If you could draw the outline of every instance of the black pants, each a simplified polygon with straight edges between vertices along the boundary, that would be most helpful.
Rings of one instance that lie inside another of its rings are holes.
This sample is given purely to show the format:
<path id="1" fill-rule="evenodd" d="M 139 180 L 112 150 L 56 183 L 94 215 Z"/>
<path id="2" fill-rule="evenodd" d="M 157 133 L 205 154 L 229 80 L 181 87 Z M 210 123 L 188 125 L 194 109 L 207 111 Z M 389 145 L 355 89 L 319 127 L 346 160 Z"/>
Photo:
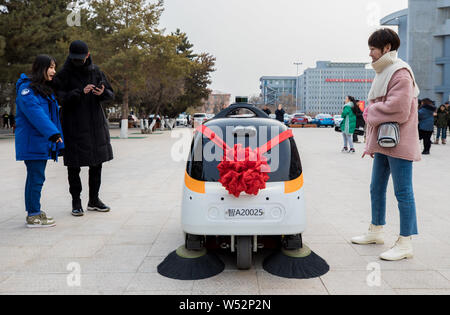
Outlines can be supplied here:
<path id="1" fill-rule="evenodd" d="M 98 198 L 101 182 L 102 164 L 96 166 L 89 166 L 89 201 L 96 201 Z M 69 191 L 72 196 L 73 200 L 80 200 L 80 196 L 82 191 L 82 185 L 80 177 L 80 173 L 81 169 L 78 167 L 68 167 L 68 173 L 69 187 L 70 185 Z"/>
<path id="2" fill-rule="evenodd" d="M 419 130 L 419 137 L 421 141 L 423 138 L 424 144 L 424 152 L 430 152 L 431 144 L 431 139 L 433 132 L 434 131 L 429 131 Z"/>

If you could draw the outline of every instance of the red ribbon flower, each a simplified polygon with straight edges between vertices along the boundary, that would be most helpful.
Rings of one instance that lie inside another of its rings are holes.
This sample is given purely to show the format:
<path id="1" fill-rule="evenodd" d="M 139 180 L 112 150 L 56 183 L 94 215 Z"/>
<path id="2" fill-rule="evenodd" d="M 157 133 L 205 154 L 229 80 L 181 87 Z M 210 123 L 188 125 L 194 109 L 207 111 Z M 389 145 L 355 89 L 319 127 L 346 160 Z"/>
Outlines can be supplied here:
<path id="1" fill-rule="evenodd" d="M 252 195 L 257 195 L 261 189 L 265 189 L 269 176 L 270 168 L 267 162 L 267 158 L 262 155 L 258 150 L 254 150 L 249 147 L 243 148 L 242 144 L 236 144 L 233 149 L 227 149 L 223 161 L 217 166 L 220 173 L 220 177 L 219 181 L 227 190 L 231 194 L 238 198 L 242 192 Z"/>

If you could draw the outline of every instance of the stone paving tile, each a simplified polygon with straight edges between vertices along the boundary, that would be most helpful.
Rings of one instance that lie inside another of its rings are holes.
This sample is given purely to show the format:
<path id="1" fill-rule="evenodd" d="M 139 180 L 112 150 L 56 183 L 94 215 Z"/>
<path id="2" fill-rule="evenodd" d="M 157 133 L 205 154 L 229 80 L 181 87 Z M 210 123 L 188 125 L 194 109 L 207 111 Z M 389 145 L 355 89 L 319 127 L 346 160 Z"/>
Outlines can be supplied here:
<path id="1" fill-rule="evenodd" d="M 43 256 L 48 257 L 82 258 L 87 258 L 92 257 L 104 247 L 107 239 L 105 236 L 97 236 L 94 235 L 90 236 L 79 236 L 67 238 L 62 240 L 57 243 L 47 251 L 43 252 Z"/>
<path id="2" fill-rule="evenodd" d="M 395 271 L 384 271 L 382 274 L 383 281 L 389 284 L 390 287 L 397 289 L 450 289 L 450 282 L 442 275 L 436 271 L 416 271 L 412 272 L 408 271 L 401 271 L 397 270 Z"/>
<path id="3" fill-rule="evenodd" d="M 191 292 L 195 281 L 183 281 L 170 279 L 160 276 L 162 275 L 151 273 L 139 273 L 134 276 L 126 291 L 129 292 L 157 291 L 187 291 Z"/>
<path id="4" fill-rule="evenodd" d="M 424 271 L 429 270 L 429 267 L 421 262 L 416 258 L 393 262 L 391 261 L 385 261 L 380 259 L 379 256 L 364 256 L 364 260 L 365 259 L 369 265 L 369 263 L 375 263 L 379 264 L 382 272 L 386 270 L 393 271 L 399 270 L 402 271 Z"/>
<path id="5" fill-rule="evenodd" d="M 164 235 L 160 234 L 157 239 L 154 243 L 148 256 L 166 256 L 178 248 L 185 243 L 184 236 L 180 231 L 179 233 L 167 234 Z"/>
<path id="6" fill-rule="evenodd" d="M 320 278 L 330 294 L 348 295 L 363 294 L 367 295 L 390 294 L 395 294 L 391 287 L 384 281 L 384 276 L 381 280 L 380 286 L 374 286 L 372 287 L 368 285 L 367 279 L 370 274 L 370 271 L 343 271 L 331 270 L 330 272 Z"/>
<path id="7" fill-rule="evenodd" d="M 395 292 L 399 295 L 450 295 L 450 290 L 446 290 L 442 289 L 441 290 L 435 289 L 395 289 Z"/>
<path id="8" fill-rule="evenodd" d="M 67 276 L 62 274 L 15 274 L 6 280 L 0 283 L 0 293 L 13 292 L 19 293 L 22 292 L 57 292 L 64 291 L 67 287 Z"/>
<path id="9" fill-rule="evenodd" d="M 123 272 L 129 273 L 134 272 L 135 274 L 143 262 L 146 256 L 149 252 L 151 248 L 151 245 L 107 245 L 92 258 L 88 260 L 83 261 L 82 267 L 85 273 L 108 272 L 114 272 L 118 273 Z"/>
<path id="10" fill-rule="evenodd" d="M 225 271 L 214 277 L 208 279 L 195 281 L 192 291 L 194 295 L 240 295 L 245 294 L 254 295 L 259 294 L 258 280 L 256 271 L 249 270 L 251 271 Z"/>
<path id="11" fill-rule="evenodd" d="M 48 257 L 44 255 L 40 255 L 40 256 L 36 258 L 29 261 L 22 266 L 18 269 L 17 273 L 24 274 L 69 274 L 70 272 L 69 268 L 72 263 L 76 263 L 80 264 L 82 273 L 83 271 L 84 262 L 92 260 L 85 258 L 75 258 Z"/>
<path id="12" fill-rule="evenodd" d="M 139 268 L 138 272 L 141 273 L 157 273 L 157 266 L 162 262 L 163 262 L 166 257 L 164 256 L 154 256 L 150 257 L 146 257 L 145 259 Z"/>
<path id="13" fill-rule="evenodd" d="M 449 280 L 450 280 L 450 269 L 445 269 L 447 270 L 438 270 L 439 273 Z"/>
<path id="14" fill-rule="evenodd" d="M 155 242 L 157 238 L 160 233 L 160 228 L 156 226 L 134 226 L 130 227 L 124 226 L 119 230 L 107 240 L 106 244 L 111 245 L 151 245 Z"/>
<path id="15" fill-rule="evenodd" d="M 0 272 L 12 272 L 16 271 L 26 264 L 26 263 L 39 256 L 41 252 L 49 249 L 49 247 L 43 247 L 45 246 L 37 247 L 26 247 L 0 246 Z"/>
<path id="16" fill-rule="evenodd" d="M 264 271 L 257 271 L 258 285 L 262 294 L 266 294 L 273 290 L 288 291 L 294 294 L 303 294 L 307 295 L 318 294 L 328 294 L 327 290 L 320 278 L 312 279 L 301 280 L 295 279 L 287 279 L 278 277 L 270 274 Z"/>
<path id="17" fill-rule="evenodd" d="M 311 246 L 311 250 L 326 260 L 329 265 L 331 270 L 366 270 L 367 263 L 362 256 L 358 255 L 358 253 L 354 250 L 350 244 L 346 244 L 342 245 L 338 244 L 314 244 L 314 246 Z"/>

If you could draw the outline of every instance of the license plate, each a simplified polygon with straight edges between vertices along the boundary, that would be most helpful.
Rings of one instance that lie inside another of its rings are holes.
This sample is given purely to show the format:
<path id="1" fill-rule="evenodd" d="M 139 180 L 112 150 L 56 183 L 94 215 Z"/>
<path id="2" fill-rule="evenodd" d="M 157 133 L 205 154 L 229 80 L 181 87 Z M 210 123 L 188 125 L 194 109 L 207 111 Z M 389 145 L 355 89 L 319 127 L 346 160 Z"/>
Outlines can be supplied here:
<path id="1" fill-rule="evenodd" d="M 263 218 L 265 213 L 264 209 L 260 208 L 228 208 L 225 213 L 225 217 L 229 219 L 252 218 Z"/>

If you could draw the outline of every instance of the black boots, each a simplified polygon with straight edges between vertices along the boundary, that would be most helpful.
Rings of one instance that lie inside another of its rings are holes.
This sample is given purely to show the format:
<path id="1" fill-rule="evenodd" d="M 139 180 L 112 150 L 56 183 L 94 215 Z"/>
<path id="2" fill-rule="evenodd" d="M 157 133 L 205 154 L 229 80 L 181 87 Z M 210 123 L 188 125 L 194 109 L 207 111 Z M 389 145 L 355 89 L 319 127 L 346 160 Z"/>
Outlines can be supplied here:
<path id="1" fill-rule="evenodd" d="M 72 215 L 77 217 L 82 216 L 84 215 L 84 211 L 82 206 L 81 201 L 80 199 L 74 199 L 72 202 Z"/>
<path id="2" fill-rule="evenodd" d="M 111 210 L 110 207 L 107 206 L 98 198 L 97 197 L 95 201 L 89 201 L 87 209 L 89 211 L 108 212 Z"/>

